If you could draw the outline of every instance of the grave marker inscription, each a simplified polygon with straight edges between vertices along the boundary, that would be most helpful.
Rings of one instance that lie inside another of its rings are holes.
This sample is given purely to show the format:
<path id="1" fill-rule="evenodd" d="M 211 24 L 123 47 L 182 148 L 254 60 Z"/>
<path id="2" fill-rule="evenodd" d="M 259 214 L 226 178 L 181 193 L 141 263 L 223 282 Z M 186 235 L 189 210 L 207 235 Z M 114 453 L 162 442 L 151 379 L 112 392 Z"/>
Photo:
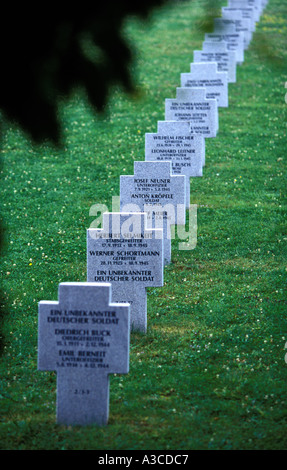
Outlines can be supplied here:
<path id="1" fill-rule="evenodd" d="M 128 303 L 116 304 L 111 302 L 111 284 L 105 283 L 66 283 L 59 284 L 59 301 L 39 301 L 38 350 L 38 370 L 51 370 L 57 372 L 57 423 L 65 425 L 104 425 L 108 423 L 109 409 L 109 374 L 113 373 L 126 374 L 129 370 L 129 362 L 130 308 Z"/>
<path id="2" fill-rule="evenodd" d="M 234 24 L 236 32 L 242 32 L 244 37 L 244 49 L 248 49 L 250 43 L 252 39 L 251 23 L 249 18 L 243 18 L 242 10 L 232 9 L 234 8 L 222 7 L 222 18 L 214 18 L 214 30 L 216 31 L 218 26 L 220 25 L 220 19 L 228 20 Z"/>
<path id="3" fill-rule="evenodd" d="M 251 7 L 246 3 L 241 2 L 236 4 L 229 3 L 227 8 L 241 11 L 242 15 L 244 19 L 248 19 L 250 21 L 251 33 L 255 32 L 256 28 L 255 12 L 253 7 Z"/>
<path id="4" fill-rule="evenodd" d="M 236 55 L 236 63 L 244 63 L 244 37 L 242 32 L 236 32 L 235 25 L 228 20 L 222 19 L 220 23 L 214 23 L 218 25 L 216 29 L 213 33 L 205 33 L 205 42 L 218 42 L 225 41 L 227 45 L 227 51 L 234 51 Z"/>
<path id="5" fill-rule="evenodd" d="M 218 103 L 218 107 L 228 107 L 228 81 L 227 72 L 219 72 L 216 67 L 218 67 L 216 62 L 204 62 L 200 63 L 190 63 L 190 73 L 181 73 L 181 87 L 205 88 L 206 92 L 206 99 L 216 99 Z"/>
<path id="6" fill-rule="evenodd" d="M 163 231 L 163 240 L 164 264 L 169 263 L 171 259 L 171 248 L 172 226 L 179 225 L 185 225 L 186 211 L 186 184 L 184 175 L 172 175 L 171 161 L 136 161 L 134 164 L 134 175 L 122 175 L 120 178 L 120 210 L 123 211 L 137 212 L 141 211 L 147 213 L 147 224 L 148 228 L 161 228 Z"/>
<path id="7" fill-rule="evenodd" d="M 206 88 L 201 88 L 179 87 L 176 90 L 176 98 L 172 99 L 165 99 L 165 119 L 168 121 L 189 121 L 190 123 L 192 132 L 196 134 L 200 134 L 207 138 L 216 137 L 219 125 L 218 122 L 218 107 L 217 100 L 213 99 L 206 99 Z"/>
<path id="8" fill-rule="evenodd" d="M 228 76 L 228 83 L 236 83 L 236 55 L 235 51 L 229 51 L 227 48 L 227 44 L 225 41 L 217 42 L 210 42 L 204 41 L 202 50 L 200 51 L 194 50 L 194 62 L 217 62 L 219 71 L 227 72 Z"/>
<path id="9" fill-rule="evenodd" d="M 254 23 L 258 22 L 260 18 L 261 12 L 261 2 L 258 2 L 258 0 L 229 0 L 228 5 L 234 7 L 239 8 L 243 8 L 248 7 L 252 8 L 253 12 Z"/>
<path id="10" fill-rule="evenodd" d="M 190 178 L 195 177 L 202 176 L 202 170 L 205 160 L 205 139 L 201 134 L 191 134 L 191 124 L 187 121 L 158 121 L 157 133 L 145 133 L 145 161 L 171 161 L 172 175 L 185 175 L 186 189 L 186 207 L 189 208 L 190 204 Z"/>
<path id="11" fill-rule="evenodd" d="M 108 282 L 112 284 L 112 297 L 114 302 L 128 302 L 130 305 L 131 329 L 145 333 L 147 328 L 147 287 L 158 287 L 163 285 L 163 229 L 148 229 L 147 224 L 147 213 L 132 213 L 120 212 L 118 213 L 103 213 L 103 229 L 95 229 L 91 228 L 87 230 L 87 280 L 91 282 Z"/>

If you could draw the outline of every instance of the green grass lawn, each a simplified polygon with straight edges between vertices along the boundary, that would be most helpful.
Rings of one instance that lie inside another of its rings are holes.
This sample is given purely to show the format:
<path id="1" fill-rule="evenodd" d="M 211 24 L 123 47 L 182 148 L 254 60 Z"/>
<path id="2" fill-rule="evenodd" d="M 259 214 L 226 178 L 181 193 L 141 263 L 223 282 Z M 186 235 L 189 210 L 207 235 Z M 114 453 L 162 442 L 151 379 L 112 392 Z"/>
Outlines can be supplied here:
<path id="1" fill-rule="evenodd" d="M 133 71 L 139 90 L 131 98 L 116 88 L 112 93 L 106 116 L 94 115 L 81 92 L 77 90 L 69 101 L 62 103 L 59 110 L 63 127 L 64 141 L 61 150 L 48 144 L 37 146 L 32 144 L 27 136 L 9 123 L 4 123 L 2 153 L 2 212 L 6 230 L 5 254 L 2 258 L 2 286 L 5 293 L 7 308 L 3 330 L 5 346 L 1 360 L 1 414 L 0 441 L 2 449 L 68 449 L 198 450 L 203 449 L 287 449 L 287 404 L 286 389 L 287 380 L 286 275 L 286 150 L 287 94 L 286 1 L 270 0 L 241 66 L 237 67 L 237 83 L 229 85 L 229 109 L 219 108 L 219 132 L 217 138 L 206 140 L 206 164 L 202 177 L 191 180 L 191 203 L 197 205 L 197 246 L 191 251 L 178 250 L 178 239 L 172 240 L 172 263 L 165 268 L 164 287 L 148 290 L 148 330 L 146 335 L 132 333 L 130 351 L 130 374 L 110 376 L 110 418 L 107 427 L 65 427 L 56 425 L 56 373 L 37 371 L 37 341 L 38 301 L 58 299 L 58 282 L 86 280 L 86 231 L 94 218 L 88 214 L 92 205 L 102 203 L 112 210 L 112 196 L 118 196 L 120 175 L 133 173 L 133 161 L 144 160 L 144 137 L 146 132 L 156 132 L 157 120 L 164 120 L 164 99 L 175 97 L 175 90 L 180 84 L 180 73 L 189 71 L 194 49 L 201 49 L 203 37 L 204 2 L 177 2 L 171 7 L 156 11 L 148 24 L 131 19 L 126 26 L 126 33 L 138 54 Z"/>

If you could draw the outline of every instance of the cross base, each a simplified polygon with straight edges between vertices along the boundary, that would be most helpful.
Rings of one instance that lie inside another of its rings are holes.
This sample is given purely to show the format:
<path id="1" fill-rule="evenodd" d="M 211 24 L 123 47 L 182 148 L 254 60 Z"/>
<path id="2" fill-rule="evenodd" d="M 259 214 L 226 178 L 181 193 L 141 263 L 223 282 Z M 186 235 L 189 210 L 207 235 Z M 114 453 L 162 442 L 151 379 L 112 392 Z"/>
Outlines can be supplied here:
<path id="1" fill-rule="evenodd" d="M 101 426 L 107 424 L 109 415 L 109 377 L 106 370 L 96 374 L 92 374 L 90 369 L 86 369 L 79 370 L 79 367 L 72 367 L 67 370 L 66 366 L 64 371 L 60 370 L 57 371 L 57 423 L 64 425 L 97 425 Z"/>

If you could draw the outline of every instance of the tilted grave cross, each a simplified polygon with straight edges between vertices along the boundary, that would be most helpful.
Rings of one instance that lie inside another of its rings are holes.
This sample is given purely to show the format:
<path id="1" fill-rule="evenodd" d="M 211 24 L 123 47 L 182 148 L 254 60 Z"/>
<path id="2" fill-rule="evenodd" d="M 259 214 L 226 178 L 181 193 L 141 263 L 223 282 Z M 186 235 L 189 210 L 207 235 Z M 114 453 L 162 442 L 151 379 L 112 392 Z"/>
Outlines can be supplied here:
<path id="1" fill-rule="evenodd" d="M 228 76 L 228 83 L 236 83 L 236 55 L 235 51 L 229 51 L 227 47 L 227 43 L 225 41 L 217 42 L 210 42 L 204 41 L 203 46 L 201 51 L 194 51 L 194 62 L 217 62 L 219 71 L 227 72 Z"/>
<path id="2" fill-rule="evenodd" d="M 252 39 L 251 23 L 249 18 L 243 18 L 242 10 L 232 9 L 234 8 L 222 7 L 222 18 L 214 18 L 214 26 L 215 32 L 221 19 L 227 20 L 234 24 L 236 31 L 243 33 L 244 39 L 244 49 L 247 50 Z"/>
<path id="3" fill-rule="evenodd" d="M 228 20 L 221 19 L 221 21 L 219 22 L 214 21 L 215 29 L 214 33 L 205 33 L 205 42 L 218 42 L 225 41 L 227 44 L 227 51 L 235 51 L 236 57 L 236 62 L 240 64 L 244 63 L 244 35 L 240 32 L 236 32 L 236 26 Z"/>
<path id="4" fill-rule="evenodd" d="M 228 107 L 228 81 L 227 72 L 219 72 L 218 67 L 216 62 L 205 62 L 201 63 L 190 63 L 190 73 L 181 73 L 181 87 L 204 88 L 206 89 L 206 99 L 216 99 L 218 103 L 218 107 Z"/>
<path id="5" fill-rule="evenodd" d="M 180 87 L 176 89 L 176 98 L 172 99 L 165 99 L 165 119 L 168 121 L 190 121 L 191 131 L 196 134 L 200 134 L 207 138 L 216 137 L 219 125 L 218 124 L 218 107 L 217 100 L 213 99 L 206 99 L 206 92 L 205 88 L 198 88 Z"/>
<path id="6" fill-rule="evenodd" d="M 147 328 L 147 287 L 158 287 L 163 285 L 163 229 L 148 229 L 147 224 L 147 213 L 132 213 L 120 212 L 118 213 L 103 213 L 103 229 L 97 229 L 90 228 L 87 232 L 87 280 L 93 282 L 110 282 L 112 286 L 112 296 L 113 302 L 128 302 L 130 305 L 131 329 L 145 333 Z"/>
<path id="7" fill-rule="evenodd" d="M 251 7 L 248 3 L 244 2 L 239 2 L 233 3 L 229 2 L 228 7 L 228 8 L 232 9 L 233 8 L 242 12 L 242 15 L 244 19 L 248 19 L 250 22 L 251 30 L 252 34 L 256 29 L 256 25 L 255 12 L 254 7 Z"/>
<path id="8" fill-rule="evenodd" d="M 241 8 L 239 9 L 248 7 L 252 8 L 254 21 L 255 23 L 259 21 L 261 13 L 261 1 L 255 0 L 229 0 L 228 5 L 228 6 L 232 7 Z"/>
<path id="9" fill-rule="evenodd" d="M 186 189 L 186 207 L 189 208 L 190 204 L 190 178 L 195 177 L 202 176 L 202 170 L 205 160 L 205 138 L 199 134 L 191 134 L 191 126 L 189 121 L 158 121 L 157 128 L 157 133 L 145 133 L 145 161 L 171 161 L 172 175 L 185 175 Z"/>
<path id="10" fill-rule="evenodd" d="M 67 283 L 59 284 L 59 301 L 40 301 L 39 306 L 38 349 L 38 370 L 57 371 L 57 423 L 65 425 L 107 425 L 109 413 L 109 373 L 128 374 L 129 368 L 130 308 L 128 303 L 116 304 L 111 302 L 111 284 L 105 283 Z"/>
<path id="11" fill-rule="evenodd" d="M 147 224 L 148 228 L 159 228 L 163 229 L 163 236 L 164 264 L 171 262 L 171 248 L 172 226 L 181 225 L 185 225 L 186 209 L 185 175 L 173 175 L 170 161 L 157 162 L 149 161 L 134 161 L 134 175 L 124 175 L 120 176 L 120 211 L 143 212 L 147 213 Z"/>

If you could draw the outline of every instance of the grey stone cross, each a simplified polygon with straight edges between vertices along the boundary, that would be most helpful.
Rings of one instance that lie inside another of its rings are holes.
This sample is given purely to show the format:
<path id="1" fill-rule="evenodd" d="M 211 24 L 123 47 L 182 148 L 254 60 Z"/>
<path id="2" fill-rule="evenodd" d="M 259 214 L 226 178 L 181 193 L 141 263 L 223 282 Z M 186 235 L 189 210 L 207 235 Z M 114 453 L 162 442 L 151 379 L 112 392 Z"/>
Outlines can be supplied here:
<path id="1" fill-rule="evenodd" d="M 157 133 L 145 133 L 145 161 L 171 161 L 173 175 L 185 175 L 186 189 L 186 207 L 190 208 L 190 178 L 195 177 L 202 176 L 202 171 L 205 161 L 205 138 L 200 134 L 193 134 L 191 130 L 191 125 L 189 121 L 158 121 Z"/>
<path id="2" fill-rule="evenodd" d="M 120 207 L 121 211 L 145 212 L 147 215 L 147 223 L 149 228 L 163 228 L 163 235 L 164 264 L 171 262 L 171 248 L 172 226 L 181 225 L 185 225 L 186 217 L 186 190 L 185 175 L 172 175 L 171 161 L 134 161 L 134 175 L 121 175 L 120 180 Z"/>
<path id="3" fill-rule="evenodd" d="M 194 62 L 217 62 L 218 66 L 218 71 L 227 72 L 228 76 L 228 83 L 236 83 L 236 52 L 228 50 L 226 41 L 216 42 L 212 42 L 204 41 L 203 44 L 202 50 L 194 50 Z"/>
<path id="4" fill-rule="evenodd" d="M 200 63 L 190 63 L 190 73 L 181 73 L 181 87 L 206 88 L 206 99 L 216 99 L 218 103 L 218 107 L 228 107 L 228 81 L 227 72 L 219 72 L 218 67 L 216 62 L 204 62 Z"/>
<path id="5" fill-rule="evenodd" d="M 57 423 L 65 425 L 104 425 L 108 423 L 109 409 L 109 374 L 115 373 L 124 374 L 128 373 L 129 367 L 130 307 L 128 303 L 111 303 L 111 284 L 107 283 L 60 283 L 59 288 L 59 301 L 43 301 L 39 302 L 38 337 L 38 370 L 48 370 L 57 371 Z"/>
<path id="6" fill-rule="evenodd" d="M 147 328 L 147 287 L 158 287 L 163 285 L 163 229 L 148 229 L 147 224 L 147 213 L 132 213 L 120 212 L 118 213 L 103 213 L 103 229 L 88 229 L 87 234 L 87 281 L 92 282 L 110 282 L 112 286 L 112 298 L 114 302 L 129 302 L 131 311 L 131 329 L 145 333 Z"/>
<path id="7" fill-rule="evenodd" d="M 192 133 L 200 134 L 207 138 L 212 137 L 216 137 L 219 126 L 218 121 L 218 104 L 216 99 L 206 99 L 206 88 L 177 87 L 176 90 L 176 98 L 172 99 L 165 99 L 165 119 L 168 121 L 174 120 L 179 121 L 189 121 Z"/>

